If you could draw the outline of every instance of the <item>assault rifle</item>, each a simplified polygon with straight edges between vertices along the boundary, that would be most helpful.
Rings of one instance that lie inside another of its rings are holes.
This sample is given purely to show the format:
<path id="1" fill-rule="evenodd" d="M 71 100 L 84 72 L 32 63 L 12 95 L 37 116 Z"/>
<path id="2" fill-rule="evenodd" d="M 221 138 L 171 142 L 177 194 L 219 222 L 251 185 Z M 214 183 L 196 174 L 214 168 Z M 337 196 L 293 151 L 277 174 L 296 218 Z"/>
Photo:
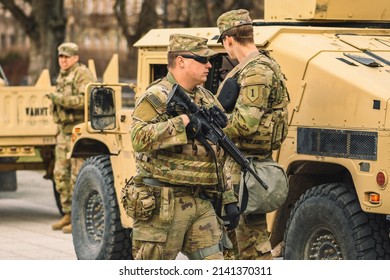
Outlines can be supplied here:
<path id="1" fill-rule="evenodd" d="M 191 122 L 197 127 L 193 129 L 198 131 L 195 138 L 203 137 L 220 146 L 241 166 L 242 171 L 249 171 L 265 190 L 269 189 L 267 185 L 250 166 L 248 159 L 244 155 L 226 135 L 221 128 L 221 117 L 219 113 L 223 114 L 222 111 L 215 110 L 215 108 L 207 109 L 203 106 L 199 107 L 195 104 L 187 94 L 183 91 L 179 85 L 175 84 L 168 96 L 167 105 L 167 110 L 173 112 L 179 104 L 191 120 Z"/>

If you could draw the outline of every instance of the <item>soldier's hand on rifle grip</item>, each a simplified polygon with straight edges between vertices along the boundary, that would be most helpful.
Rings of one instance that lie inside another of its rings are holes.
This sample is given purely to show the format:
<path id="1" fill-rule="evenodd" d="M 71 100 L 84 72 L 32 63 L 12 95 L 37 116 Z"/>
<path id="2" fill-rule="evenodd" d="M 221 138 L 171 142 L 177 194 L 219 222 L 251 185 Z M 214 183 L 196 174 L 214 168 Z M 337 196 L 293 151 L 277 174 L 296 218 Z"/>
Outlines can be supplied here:
<path id="1" fill-rule="evenodd" d="M 240 217 L 240 214 L 238 205 L 235 203 L 229 203 L 231 204 L 226 204 L 224 207 L 227 219 L 223 219 L 228 222 L 225 226 L 228 231 L 235 229 L 238 225 Z"/>
<path id="2" fill-rule="evenodd" d="M 195 138 L 199 133 L 201 130 L 202 125 L 200 120 L 198 118 L 190 116 L 190 121 L 186 127 L 187 138 L 191 139 Z"/>
<path id="3" fill-rule="evenodd" d="M 220 128 L 224 128 L 226 127 L 228 123 L 228 119 L 226 115 L 223 111 L 223 110 L 218 107 L 214 105 L 214 106 L 209 109 L 210 113 L 212 117 L 219 126 Z"/>
<path id="4" fill-rule="evenodd" d="M 50 100 L 54 103 L 53 104 L 57 105 L 61 105 L 63 101 L 63 94 L 59 93 L 55 93 L 57 92 L 54 93 L 50 93 L 45 96 L 50 99 L 52 99 Z"/>

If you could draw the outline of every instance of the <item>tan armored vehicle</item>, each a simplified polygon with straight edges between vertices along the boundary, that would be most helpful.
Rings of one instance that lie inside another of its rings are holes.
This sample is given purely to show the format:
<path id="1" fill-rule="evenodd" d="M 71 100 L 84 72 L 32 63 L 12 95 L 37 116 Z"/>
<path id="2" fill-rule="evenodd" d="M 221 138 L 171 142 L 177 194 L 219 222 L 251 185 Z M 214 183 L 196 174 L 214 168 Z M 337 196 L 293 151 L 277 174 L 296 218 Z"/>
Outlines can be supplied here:
<path id="1" fill-rule="evenodd" d="M 386 0 L 358 1 L 338 0 L 312 0 L 300 1 L 299 6 L 295 0 L 265 0 L 265 20 L 255 22 L 255 41 L 258 47 L 269 51 L 280 64 L 286 76 L 291 101 L 289 105 L 290 126 L 288 136 L 279 151 L 275 152 L 274 157 L 285 169 L 289 178 L 289 195 L 285 205 L 275 212 L 268 214 L 272 246 L 284 242 L 283 259 L 390 259 L 389 237 L 390 191 L 389 181 L 390 165 L 390 109 L 389 105 L 390 71 L 390 2 Z M 73 239 L 78 258 L 110 259 L 117 258 L 131 258 L 129 234 L 133 223 L 126 215 L 119 202 L 122 188 L 134 173 L 134 158 L 129 135 L 131 111 L 121 109 L 119 85 L 96 87 L 92 85 L 91 90 L 90 116 L 86 116 L 86 123 L 75 130 L 72 156 L 89 157 L 78 177 L 73 204 Z M 238 62 L 229 59 L 221 45 L 217 44 L 218 28 L 207 28 L 165 29 L 152 30 L 134 45 L 139 48 L 137 94 L 142 94 L 149 83 L 166 74 L 166 51 L 169 35 L 173 33 L 184 33 L 209 38 L 209 46 L 220 54 L 212 60 L 213 67 L 206 85 L 214 93 L 224 75 Z M 103 108 L 102 103 L 110 105 Z"/>
<path id="2" fill-rule="evenodd" d="M 17 185 L 16 170 L 41 170 L 45 171 L 43 178 L 53 180 L 54 157 L 54 152 L 58 127 L 53 121 L 53 117 L 51 111 L 51 103 L 50 99 L 46 97 L 47 94 L 55 91 L 55 87 L 51 83 L 48 69 L 43 70 L 35 85 L 31 86 L 8 86 L 7 77 L 0 66 L 0 179 L 0 191 L 17 191 Z M 55 200 L 60 212 L 62 213 L 60 198 L 53 181 L 53 188 Z M 89 60 L 88 65 L 91 71 L 96 75 L 95 68 L 93 60 Z"/>
<path id="3" fill-rule="evenodd" d="M 6 77 L 2 70 L 0 78 L 0 175 L 0 190 L 5 191 L 15 191 L 17 187 L 16 170 L 46 170 L 44 177 L 51 180 L 54 163 L 54 147 L 56 142 L 57 126 L 54 122 L 50 111 L 51 102 L 45 95 L 55 90 L 51 83 L 48 70 L 44 70 L 34 86 L 8 86 Z M 59 198 L 55 190 L 57 206 L 59 206 Z"/>

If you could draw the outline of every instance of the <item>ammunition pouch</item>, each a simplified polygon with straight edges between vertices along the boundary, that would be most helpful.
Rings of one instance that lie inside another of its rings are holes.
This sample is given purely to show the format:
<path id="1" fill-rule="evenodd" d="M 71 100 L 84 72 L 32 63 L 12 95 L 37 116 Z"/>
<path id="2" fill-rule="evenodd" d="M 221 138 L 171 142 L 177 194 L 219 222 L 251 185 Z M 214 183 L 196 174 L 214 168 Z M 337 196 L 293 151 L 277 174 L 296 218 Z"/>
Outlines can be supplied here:
<path id="1" fill-rule="evenodd" d="M 266 113 L 262 117 L 258 128 L 256 132 L 250 136 L 238 138 L 238 148 L 245 150 L 250 150 L 254 154 L 261 153 L 265 151 L 276 150 L 280 148 L 281 144 L 285 139 L 287 135 L 288 129 L 288 121 L 287 108 L 277 109 L 278 110 L 271 109 L 267 109 Z"/>
<path id="2" fill-rule="evenodd" d="M 59 119 L 61 124 L 67 124 L 74 123 L 74 116 L 73 111 L 72 109 L 68 110 L 61 109 L 63 110 L 59 110 L 58 115 L 59 113 Z"/>
<path id="3" fill-rule="evenodd" d="M 84 111 L 82 110 L 66 109 L 58 105 L 53 105 L 52 110 L 53 117 L 53 121 L 58 124 L 66 125 L 68 124 L 79 123 L 83 121 L 84 117 Z"/>
<path id="4" fill-rule="evenodd" d="M 164 182 L 151 178 L 143 178 L 143 182 L 145 186 L 150 188 L 153 190 L 154 196 L 157 202 L 156 204 L 159 205 L 159 220 L 163 223 L 170 223 L 173 219 L 174 215 L 175 197 L 190 195 L 195 195 L 198 191 L 196 187 L 177 186 Z"/>
<path id="5" fill-rule="evenodd" d="M 153 215 L 153 211 L 156 207 L 156 200 L 152 188 L 147 186 L 142 183 L 142 178 L 132 178 L 128 181 L 127 181 L 125 186 L 122 190 L 122 203 L 127 215 L 134 219 L 143 220 L 147 220 Z"/>
<path id="6" fill-rule="evenodd" d="M 160 211 L 159 215 L 160 221 L 164 222 L 169 223 L 173 220 L 174 214 L 174 193 L 173 189 L 165 187 L 161 187 L 160 200 L 161 198 L 160 205 Z"/>
<path id="7" fill-rule="evenodd" d="M 282 108 L 284 109 L 274 110 L 273 113 L 273 126 L 271 144 L 271 150 L 275 150 L 279 149 L 282 143 L 285 139 L 287 135 L 288 131 L 288 119 L 287 108 Z"/>

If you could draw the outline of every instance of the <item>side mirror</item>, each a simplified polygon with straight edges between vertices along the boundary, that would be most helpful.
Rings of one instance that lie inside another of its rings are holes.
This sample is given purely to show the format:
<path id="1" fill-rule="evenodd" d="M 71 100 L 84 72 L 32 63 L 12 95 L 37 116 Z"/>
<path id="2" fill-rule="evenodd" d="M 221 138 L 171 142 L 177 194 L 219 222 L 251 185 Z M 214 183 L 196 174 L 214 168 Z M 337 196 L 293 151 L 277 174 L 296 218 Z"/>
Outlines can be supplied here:
<path id="1" fill-rule="evenodd" d="M 90 104 L 89 109 L 91 124 L 92 128 L 96 130 L 111 130 L 116 128 L 116 115 L 114 97 L 114 89 L 107 87 L 100 86 L 102 87 L 96 87 L 91 90 L 90 97 Z"/>

